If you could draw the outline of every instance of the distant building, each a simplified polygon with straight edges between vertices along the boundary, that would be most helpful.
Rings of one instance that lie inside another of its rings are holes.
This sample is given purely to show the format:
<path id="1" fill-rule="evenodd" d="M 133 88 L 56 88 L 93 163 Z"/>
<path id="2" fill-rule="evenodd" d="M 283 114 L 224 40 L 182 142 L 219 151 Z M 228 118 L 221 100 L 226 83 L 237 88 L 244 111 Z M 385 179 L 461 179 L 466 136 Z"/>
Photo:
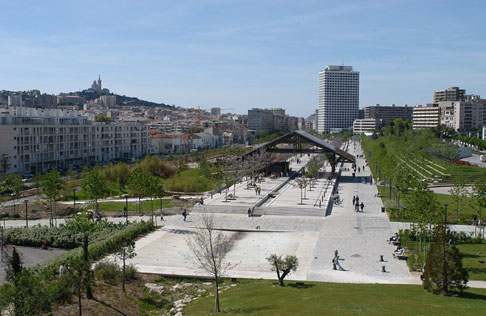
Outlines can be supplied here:
<path id="1" fill-rule="evenodd" d="M 319 72 L 319 87 L 318 126 L 318 133 L 324 133 L 347 129 L 351 129 L 353 125 L 353 121 L 358 118 L 359 112 L 359 72 L 353 70 L 352 66 L 327 66 L 323 71 Z"/>
<path id="2" fill-rule="evenodd" d="M 116 96 L 114 95 L 103 95 L 99 97 L 100 101 L 100 102 L 104 108 L 108 109 L 112 108 L 116 106 Z"/>
<path id="3" fill-rule="evenodd" d="M 253 130 L 264 130 L 270 132 L 274 130 L 274 119 L 272 111 L 266 109 L 262 109 L 254 108 L 248 111 L 248 129 Z"/>
<path id="4" fill-rule="evenodd" d="M 436 104 L 427 104 L 426 107 L 419 106 L 413 107 L 413 129 L 417 129 L 430 128 L 436 127 L 440 125 L 441 113 L 441 108 Z"/>
<path id="5" fill-rule="evenodd" d="M 433 102 L 437 104 L 438 102 L 443 101 L 459 101 L 464 99 L 465 95 L 465 89 L 460 89 L 457 87 L 451 87 L 445 90 L 438 90 L 434 91 Z"/>
<path id="6" fill-rule="evenodd" d="M 216 116 L 220 116 L 221 114 L 221 108 L 217 107 L 212 107 L 210 111 L 211 115 Z"/>
<path id="7" fill-rule="evenodd" d="M 356 119 L 353 123 L 353 133 L 355 134 L 359 134 L 363 133 L 367 134 L 371 134 L 373 133 L 381 127 L 381 120 L 379 119 Z"/>
<path id="8" fill-rule="evenodd" d="M 9 172 L 18 173 L 26 173 L 45 172 L 50 169 L 55 168 L 59 169 L 89 165 L 96 163 L 105 163 L 115 159 L 129 160 L 142 157 L 150 152 L 150 137 L 148 129 L 145 125 L 134 123 L 120 123 L 116 122 L 108 124 L 89 120 L 80 116 L 79 112 L 55 109 L 41 109 L 21 107 L 13 107 L 6 111 L 0 113 L 0 134 L 2 138 L 0 145 L 0 152 L 9 155 L 11 162 Z"/>
<path id="9" fill-rule="evenodd" d="M 21 95 L 9 95 L 8 98 L 8 106 L 23 106 L 22 97 Z"/>
<path id="10" fill-rule="evenodd" d="M 390 106 L 380 106 L 378 103 L 374 106 L 369 106 L 365 107 L 364 112 L 364 119 L 377 119 L 382 121 L 382 125 L 388 125 L 396 119 L 400 118 L 410 122 L 412 121 L 413 108 L 406 105 L 402 106 L 396 106 L 393 104 Z"/>
<path id="11" fill-rule="evenodd" d="M 441 125 L 451 128 L 459 132 L 479 132 L 486 124 L 486 100 L 479 97 L 481 96 L 471 95 L 465 95 L 461 101 L 442 101 L 438 102 L 438 105 L 441 109 Z"/>

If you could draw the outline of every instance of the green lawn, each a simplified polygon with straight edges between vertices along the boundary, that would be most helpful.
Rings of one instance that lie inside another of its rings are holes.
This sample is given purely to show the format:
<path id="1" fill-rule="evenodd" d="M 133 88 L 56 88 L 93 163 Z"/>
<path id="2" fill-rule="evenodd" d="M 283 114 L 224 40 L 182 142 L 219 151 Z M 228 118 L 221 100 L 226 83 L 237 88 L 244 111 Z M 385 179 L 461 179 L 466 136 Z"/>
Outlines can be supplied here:
<path id="1" fill-rule="evenodd" d="M 461 244 L 456 246 L 464 256 L 463 259 L 463 263 L 464 267 L 468 269 L 469 273 L 469 280 L 481 280 L 486 281 L 486 244 Z M 480 263 L 479 261 L 483 261 L 485 263 Z"/>
<path id="2" fill-rule="evenodd" d="M 468 197 L 462 198 L 459 204 L 459 219 L 457 219 L 456 208 L 456 203 L 451 195 L 444 194 L 440 194 L 436 193 L 435 195 L 438 201 L 442 206 L 444 203 L 448 203 L 448 223 L 453 224 L 466 224 L 470 225 L 473 220 L 473 216 L 475 215 L 479 217 L 477 208 L 472 206 L 472 199 Z M 389 199 L 390 201 L 389 188 L 382 186 L 377 186 L 379 192 L 382 200 L 385 205 L 390 204 L 390 202 L 386 203 Z M 401 218 L 400 216 L 394 214 L 390 218 L 391 221 L 408 221 L 409 219 L 404 212 L 405 217 Z M 403 205 L 406 197 L 401 197 L 401 204 Z"/>
<path id="3" fill-rule="evenodd" d="M 435 295 L 424 291 L 421 286 L 413 285 L 344 284 L 307 282 L 302 286 L 296 286 L 295 282 L 287 282 L 287 287 L 280 287 L 276 285 L 276 281 L 262 280 L 243 280 L 237 286 L 222 293 L 220 298 L 221 302 L 222 314 L 237 315 L 370 315 L 484 315 L 486 303 L 486 289 L 468 289 L 462 297 L 447 297 Z M 184 315 L 210 315 L 214 305 L 214 297 L 206 296 L 188 304 L 183 311 Z"/>

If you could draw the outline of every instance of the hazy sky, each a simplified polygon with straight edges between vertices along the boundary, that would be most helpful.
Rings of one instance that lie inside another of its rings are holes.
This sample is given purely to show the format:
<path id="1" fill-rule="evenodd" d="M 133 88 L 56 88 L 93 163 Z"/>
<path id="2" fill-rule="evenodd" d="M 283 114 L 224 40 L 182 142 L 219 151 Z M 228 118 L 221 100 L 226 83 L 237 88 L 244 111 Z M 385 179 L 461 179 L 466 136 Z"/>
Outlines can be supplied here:
<path id="1" fill-rule="evenodd" d="M 0 90 L 39 90 L 50 93 L 75 91 L 87 88 L 101 73 L 104 85 L 113 92 L 186 107 L 211 107 L 234 108 L 231 112 L 244 113 L 250 107 L 284 107 L 291 115 L 308 116 L 317 108 L 317 73 L 327 65 L 342 64 L 351 65 L 360 72 L 360 106 L 379 104 L 424 104 L 431 101 L 434 90 L 455 86 L 465 88 L 467 93 L 486 94 L 486 1 L 412 0 L 264 1 L 201 0 L 193 1 L 98 0 L 94 1 L 8 1 L 0 0 Z"/>

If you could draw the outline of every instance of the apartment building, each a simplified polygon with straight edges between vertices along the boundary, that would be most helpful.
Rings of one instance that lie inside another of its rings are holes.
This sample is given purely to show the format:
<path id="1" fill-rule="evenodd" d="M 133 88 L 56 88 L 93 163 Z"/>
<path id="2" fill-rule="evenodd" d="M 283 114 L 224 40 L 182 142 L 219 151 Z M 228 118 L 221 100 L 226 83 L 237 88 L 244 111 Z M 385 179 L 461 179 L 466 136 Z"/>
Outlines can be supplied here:
<path id="1" fill-rule="evenodd" d="M 113 160 L 129 160 L 144 156 L 150 153 L 150 136 L 148 127 L 139 123 L 109 123 L 95 122 L 80 116 L 78 111 L 51 109 L 41 109 L 17 107 L 12 107 L 0 113 L 0 134 L 3 138 L 0 142 L 0 153 L 9 155 L 11 162 L 9 172 L 22 174 L 39 172 L 43 173 L 52 168 L 63 169 L 74 167 L 80 167 L 97 163 L 106 163 Z"/>
<path id="2" fill-rule="evenodd" d="M 477 95 L 465 95 L 461 101 L 442 101 L 438 102 L 438 105 L 441 109 L 441 124 L 454 129 L 460 132 L 476 132 L 482 129 L 483 126 L 486 126 L 486 100 Z"/>
<path id="3" fill-rule="evenodd" d="M 402 106 L 396 106 L 393 104 L 390 106 L 382 106 L 378 104 L 374 106 L 369 106 L 365 107 L 364 112 L 364 119 L 377 119 L 382 121 L 382 125 L 388 125 L 396 119 L 400 118 L 410 122 L 412 121 L 413 108 L 406 105 Z"/>
<path id="4" fill-rule="evenodd" d="M 352 66 L 327 66 L 324 71 L 319 72 L 318 117 L 318 133 L 328 133 L 352 128 L 354 120 L 358 118 L 359 114 L 359 72 L 353 70 Z"/>
<path id="5" fill-rule="evenodd" d="M 424 107 L 420 106 L 413 107 L 413 116 L 412 120 L 413 124 L 413 129 L 417 129 L 430 128 L 436 127 L 440 125 L 441 115 L 441 108 L 436 104 L 428 104 Z"/>
<path id="6" fill-rule="evenodd" d="M 438 102 L 443 101 L 459 101 L 464 99 L 465 95 L 465 89 L 460 89 L 457 87 L 450 87 L 450 88 L 443 90 L 438 90 L 434 91 L 433 100 L 433 102 L 437 104 Z"/>
<path id="7" fill-rule="evenodd" d="M 373 133 L 380 128 L 382 123 L 380 119 L 376 119 L 372 118 L 373 119 L 356 119 L 353 123 L 353 133 L 355 134 L 359 134 L 363 133 L 367 134 L 371 134 Z"/>

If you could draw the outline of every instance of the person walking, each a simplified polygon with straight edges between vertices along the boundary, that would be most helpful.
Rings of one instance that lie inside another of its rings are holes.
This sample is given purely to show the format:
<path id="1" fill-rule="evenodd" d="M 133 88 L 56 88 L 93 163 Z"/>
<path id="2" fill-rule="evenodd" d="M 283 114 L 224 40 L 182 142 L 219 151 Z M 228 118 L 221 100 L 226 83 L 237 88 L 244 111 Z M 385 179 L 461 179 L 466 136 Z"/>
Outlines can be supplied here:
<path id="1" fill-rule="evenodd" d="M 247 214 L 248 212 L 248 217 L 251 217 L 251 212 L 252 214 L 251 209 L 252 208 L 248 208 Z"/>
<path id="2" fill-rule="evenodd" d="M 187 212 L 186 209 L 184 209 L 182 214 L 183 218 L 183 221 L 186 221 L 187 216 Z"/>
<path id="3" fill-rule="evenodd" d="M 373 178 L 371 174 L 370 176 L 370 185 L 374 184 L 373 183 Z"/>
<path id="4" fill-rule="evenodd" d="M 354 207 L 356 199 L 356 196 L 353 195 L 352 204 Z"/>
<path id="5" fill-rule="evenodd" d="M 361 211 L 362 213 L 364 209 L 364 204 L 362 201 L 360 205 Z"/>
<path id="6" fill-rule="evenodd" d="M 343 260 L 344 259 L 340 259 L 339 256 L 335 256 L 335 258 L 333 260 L 333 265 L 335 265 L 338 269 L 340 271 L 347 271 L 340 265 L 339 260 Z"/>

